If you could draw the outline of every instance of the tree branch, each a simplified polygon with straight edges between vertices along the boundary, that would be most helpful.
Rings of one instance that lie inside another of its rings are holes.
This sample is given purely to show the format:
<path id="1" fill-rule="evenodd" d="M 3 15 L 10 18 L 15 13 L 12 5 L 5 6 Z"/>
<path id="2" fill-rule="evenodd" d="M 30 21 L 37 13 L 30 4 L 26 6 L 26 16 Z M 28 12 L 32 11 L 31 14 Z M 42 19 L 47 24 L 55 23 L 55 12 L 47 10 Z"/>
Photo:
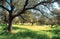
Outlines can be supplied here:
<path id="1" fill-rule="evenodd" d="M 10 6 L 10 3 L 6 0 L 6 1 Z"/>
<path id="2" fill-rule="evenodd" d="M 25 4 L 23 8 L 24 10 L 28 4 L 28 1 L 30 0 L 26 0 L 25 3 Z"/>
<path id="3" fill-rule="evenodd" d="M 9 13 L 10 10 L 6 8 L 2 5 L 0 5 L 0 7 L 8 11 Z"/>
<path id="4" fill-rule="evenodd" d="M 24 18 L 21 14 L 20 17 L 25 21 L 31 22 L 25 19 Z"/>
<path id="5" fill-rule="evenodd" d="M 34 8 L 40 5 L 46 3 L 44 4 L 48 3 L 52 3 L 56 1 L 51 2 L 49 1 L 43 1 L 33 6 L 32 8 Z"/>
<path id="6" fill-rule="evenodd" d="M 17 13 L 19 14 L 15 14 L 14 17 L 19 16 L 19 15 L 24 13 L 26 10 L 35 9 L 37 10 L 36 7 L 42 4 L 47 3 L 52 3 L 56 1 L 51 2 L 49 1 L 43 1 L 37 4 L 32 7 L 28 8 L 25 8 L 27 6 L 28 2 L 27 0 L 26 1 L 24 6 L 24 9 L 20 12 Z M 27 4 L 26 5 L 26 3 L 27 3 Z"/>

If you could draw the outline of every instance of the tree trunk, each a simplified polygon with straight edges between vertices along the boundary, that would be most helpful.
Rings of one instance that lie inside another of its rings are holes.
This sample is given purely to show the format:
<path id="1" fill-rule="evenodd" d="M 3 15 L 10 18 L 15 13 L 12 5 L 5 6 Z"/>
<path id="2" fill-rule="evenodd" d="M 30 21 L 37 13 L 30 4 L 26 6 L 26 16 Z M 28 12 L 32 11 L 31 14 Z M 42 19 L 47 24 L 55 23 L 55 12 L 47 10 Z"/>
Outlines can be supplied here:
<path id="1" fill-rule="evenodd" d="M 12 25 L 13 17 L 11 13 L 12 13 L 12 12 L 9 13 L 8 25 L 8 30 L 10 33 L 12 29 Z"/>
<path id="2" fill-rule="evenodd" d="M 8 31 L 11 32 L 12 28 L 12 20 L 9 20 L 8 27 Z"/>
<path id="3" fill-rule="evenodd" d="M 34 24 L 32 21 L 32 26 Z"/>

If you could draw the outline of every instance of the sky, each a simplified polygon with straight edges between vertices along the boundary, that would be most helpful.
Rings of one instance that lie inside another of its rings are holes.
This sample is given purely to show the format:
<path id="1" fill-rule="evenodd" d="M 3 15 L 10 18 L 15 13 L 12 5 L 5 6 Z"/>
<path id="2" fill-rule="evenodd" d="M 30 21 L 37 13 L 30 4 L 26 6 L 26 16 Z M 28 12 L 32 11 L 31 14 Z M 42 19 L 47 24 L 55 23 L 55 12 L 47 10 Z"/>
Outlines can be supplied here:
<path id="1" fill-rule="evenodd" d="M 10 10 L 11 10 L 10 6 L 8 4 L 7 8 Z M 10 2 L 10 0 L 8 0 L 6 1 Z"/>
<path id="2" fill-rule="evenodd" d="M 52 4 L 52 8 L 50 8 L 50 10 L 49 9 L 46 7 L 42 5 L 39 6 L 40 10 L 41 12 L 42 10 L 42 12 L 46 17 L 51 18 L 55 16 L 56 15 L 51 15 L 54 14 L 49 11 L 52 10 L 53 9 L 60 9 L 60 8 L 57 2 L 55 2 Z M 35 11 L 32 10 L 33 13 L 37 12 L 34 10 Z M 37 15 L 37 17 L 38 17 L 38 16 Z"/>
<path id="3" fill-rule="evenodd" d="M 10 2 L 10 0 L 6 0 L 9 2 Z"/>
<path id="4" fill-rule="evenodd" d="M 7 8 L 10 10 L 11 10 L 10 6 L 8 4 Z M 10 2 L 10 0 L 6 0 L 9 2 Z M 1 10 L 2 10 L 1 6 L 0 9 Z"/>
<path id="5" fill-rule="evenodd" d="M 60 8 L 57 2 L 56 1 L 53 5 L 54 8 L 56 9 L 60 9 Z"/>

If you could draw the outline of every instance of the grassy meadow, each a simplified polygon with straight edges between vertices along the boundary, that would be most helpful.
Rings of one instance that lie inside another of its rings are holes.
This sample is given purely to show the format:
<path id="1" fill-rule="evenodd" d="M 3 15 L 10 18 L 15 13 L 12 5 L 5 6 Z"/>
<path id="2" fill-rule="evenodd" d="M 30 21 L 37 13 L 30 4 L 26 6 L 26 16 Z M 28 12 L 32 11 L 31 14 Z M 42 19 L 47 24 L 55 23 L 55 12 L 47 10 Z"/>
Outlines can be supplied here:
<path id="1" fill-rule="evenodd" d="M 21 25 L 15 24 L 17 25 L 13 25 L 12 30 L 12 32 L 10 33 L 3 29 L 8 26 L 4 25 L 0 25 L 0 39 L 60 39 L 60 26 L 54 27 L 52 28 L 48 25 L 43 25 L 39 26 L 35 25 L 31 26 L 33 25 Z"/>

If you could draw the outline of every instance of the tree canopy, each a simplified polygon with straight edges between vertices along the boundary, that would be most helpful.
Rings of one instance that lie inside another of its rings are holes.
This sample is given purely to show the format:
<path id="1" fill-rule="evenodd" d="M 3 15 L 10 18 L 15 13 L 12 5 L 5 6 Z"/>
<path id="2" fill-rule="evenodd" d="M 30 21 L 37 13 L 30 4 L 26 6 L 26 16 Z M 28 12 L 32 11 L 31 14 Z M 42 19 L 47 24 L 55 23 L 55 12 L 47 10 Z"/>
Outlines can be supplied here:
<path id="1" fill-rule="evenodd" d="M 11 31 L 12 28 L 12 22 L 14 18 L 20 16 L 21 18 L 25 20 L 24 17 L 21 15 L 24 14 L 24 16 L 27 10 L 28 10 L 30 11 L 33 12 L 32 14 L 34 14 L 34 16 L 36 16 L 37 19 L 39 17 L 38 15 L 40 14 L 40 16 L 42 15 L 43 16 L 49 19 L 53 17 L 57 17 L 57 16 L 60 16 L 60 11 L 59 11 L 60 10 L 60 5 L 59 5 L 60 4 L 59 2 L 60 2 L 60 0 L 0 0 L 0 6 L 2 10 L 4 9 L 5 10 L 8 12 L 8 31 Z M 39 13 L 37 13 L 38 11 Z M 36 15 L 34 13 L 36 13 Z M 26 14 L 27 15 L 27 14 Z M 25 17 L 26 17 L 26 16 Z M 28 16 L 27 16 L 28 17 Z"/>

